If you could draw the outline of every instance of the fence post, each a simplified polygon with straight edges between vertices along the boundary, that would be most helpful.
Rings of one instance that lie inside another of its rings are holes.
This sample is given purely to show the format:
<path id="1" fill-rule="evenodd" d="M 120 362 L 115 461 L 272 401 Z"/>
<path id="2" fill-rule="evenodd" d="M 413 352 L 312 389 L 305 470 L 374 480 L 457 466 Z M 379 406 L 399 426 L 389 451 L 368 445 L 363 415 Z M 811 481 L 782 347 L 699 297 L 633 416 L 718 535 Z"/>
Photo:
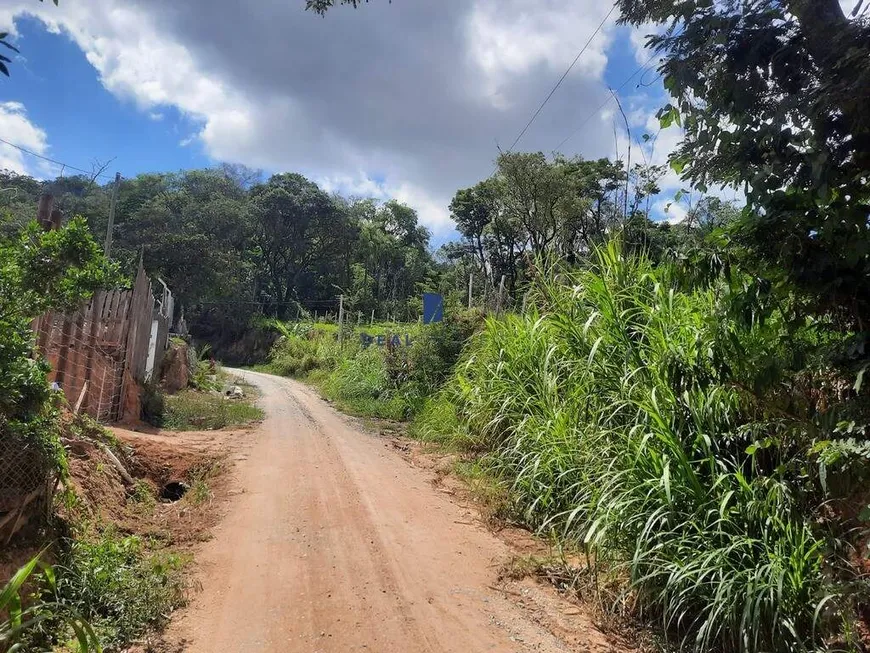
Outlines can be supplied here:
<path id="1" fill-rule="evenodd" d="M 469 277 L 468 292 L 468 308 L 470 311 L 472 307 L 473 293 L 473 273 L 470 273 Z"/>
<path id="2" fill-rule="evenodd" d="M 99 394 L 97 405 L 97 410 L 94 417 L 99 423 L 101 420 L 102 406 L 105 387 L 106 375 L 106 370 L 108 366 L 104 365 Z"/>
<path id="3" fill-rule="evenodd" d="M 343 294 L 341 294 L 340 297 L 339 313 L 338 320 L 338 328 L 339 330 L 338 335 L 339 345 L 341 349 L 343 346 L 343 330 L 344 308 L 343 304 L 344 300 Z"/>
<path id="4" fill-rule="evenodd" d="M 110 207 L 108 220 L 107 231 L 104 247 L 104 251 L 106 259 L 110 258 L 112 244 L 115 213 L 117 199 L 121 177 L 120 173 L 117 171 L 115 178 L 113 192 Z"/>
<path id="5" fill-rule="evenodd" d="M 497 315 L 501 315 L 503 309 L 503 305 L 505 286 L 505 275 L 502 275 L 499 286 L 497 298 L 496 313 Z"/>

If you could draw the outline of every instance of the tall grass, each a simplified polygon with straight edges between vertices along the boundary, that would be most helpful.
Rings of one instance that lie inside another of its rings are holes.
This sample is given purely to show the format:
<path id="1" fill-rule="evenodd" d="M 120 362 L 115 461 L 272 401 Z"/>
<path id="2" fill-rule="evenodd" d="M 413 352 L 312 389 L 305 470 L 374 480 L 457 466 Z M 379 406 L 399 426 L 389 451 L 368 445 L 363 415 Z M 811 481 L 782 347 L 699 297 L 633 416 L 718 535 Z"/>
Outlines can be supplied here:
<path id="1" fill-rule="evenodd" d="M 848 625 L 852 595 L 842 543 L 830 533 L 811 450 L 822 426 L 791 409 L 783 410 L 769 367 L 783 351 L 782 332 L 775 319 L 745 326 L 725 317 L 722 287 L 680 292 L 671 271 L 640 258 L 624 258 L 616 241 L 599 251 L 594 264 L 580 271 L 552 275 L 538 284 L 535 306 L 525 315 L 490 321 L 439 396 L 427 406 L 415 429 L 423 436 L 454 439 L 464 447 L 482 454 L 492 473 L 510 484 L 516 509 L 531 526 L 559 533 L 587 548 L 596 568 L 624 577 L 626 598 L 648 617 L 656 618 L 680 645 L 692 650 L 801 651 L 832 644 Z"/>
<path id="2" fill-rule="evenodd" d="M 212 430 L 243 427 L 263 419 L 265 412 L 255 404 L 255 399 L 249 396 L 238 399 L 229 399 L 218 393 L 197 392 L 191 389 L 186 389 L 178 393 L 164 398 L 164 407 L 158 426 L 171 430 L 179 431 L 200 430 Z"/>
<path id="3" fill-rule="evenodd" d="M 324 330 L 322 325 L 300 324 L 275 326 L 284 336 L 275 344 L 267 371 L 304 380 L 318 386 L 326 397 L 336 402 L 342 409 L 355 414 L 397 420 L 407 419 L 418 413 L 432 392 L 442 384 L 449 375 L 471 333 L 479 325 L 474 315 L 459 315 L 443 323 L 427 325 L 411 324 L 378 324 L 365 326 L 360 329 L 348 328 L 343 341 L 339 343 L 336 330 Z M 361 334 L 384 337 L 381 344 L 375 341 L 364 344 L 360 338 Z M 397 335 L 400 343 L 394 344 L 391 339 Z"/>
<path id="4" fill-rule="evenodd" d="M 166 624 L 172 610 L 184 603 L 186 590 L 182 570 L 185 560 L 179 556 L 149 551 L 146 542 L 134 536 L 122 537 L 110 530 L 87 539 L 62 541 L 58 554 L 59 559 L 53 570 L 47 569 L 39 576 L 37 601 L 32 608 L 32 626 L 21 635 L 21 651 L 70 650 L 103 650 L 97 646 L 81 647 L 82 634 L 87 634 L 92 642 L 99 642 L 106 651 L 126 650 L 126 646 L 153 628 L 159 628 Z M 73 635 L 79 640 L 79 649 L 70 648 L 65 645 Z"/>

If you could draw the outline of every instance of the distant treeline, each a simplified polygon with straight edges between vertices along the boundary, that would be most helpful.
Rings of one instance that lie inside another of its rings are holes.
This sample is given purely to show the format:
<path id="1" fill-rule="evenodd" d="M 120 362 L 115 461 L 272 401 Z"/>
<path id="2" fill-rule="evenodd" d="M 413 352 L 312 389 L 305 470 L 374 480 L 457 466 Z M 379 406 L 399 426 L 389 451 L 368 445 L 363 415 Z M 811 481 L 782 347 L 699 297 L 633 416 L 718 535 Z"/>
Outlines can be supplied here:
<path id="1" fill-rule="evenodd" d="M 429 230 L 420 225 L 416 211 L 403 203 L 332 195 L 299 174 L 278 174 L 267 179 L 258 171 L 231 165 L 175 173 L 143 174 L 120 182 L 113 233 L 112 257 L 131 275 L 141 252 L 146 270 L 171 286 L 195 334 L 210 340 L 239 338 L 256 315 L 289 319 L 315 312 L 336 312 L 338 295 L 345 294 L 347 310 L 371 318 L 416 319 L 423 290 L 439 291 L 456 301 L 466 302 L 469 275 L 475 275 L 474 295 L 493 297 L 504 275 L 506 296 L 516 299 L 540 256 L 552 253 L 571 262 L 586 255 L 592 245 L 618 226 L 628 232 L 627 242 L 659 252 L 671 245 L 679 229 L 649 221 L 649 205 L 662 169 L 636 166 L 628 180 L 622 165 L 605 160 L 548 159 L 541 154 L 509 154 L 499 158 L 498 174 L 474 187 L 458 192 L 450 207 L 460 238 L 432 252 Z M 50 192 L 66 218 L 82 215 L 99 243 L 105 239 L 113 182 L 102 184 L 84 176 L 64 176 L 46 182 L 4 171 L 0 175 L 0 230 L 11 236 L 33 219 L 40 194 Z M 694 212 L 697 223 L 710 223 L 735 211 L 713 199 Z"/>

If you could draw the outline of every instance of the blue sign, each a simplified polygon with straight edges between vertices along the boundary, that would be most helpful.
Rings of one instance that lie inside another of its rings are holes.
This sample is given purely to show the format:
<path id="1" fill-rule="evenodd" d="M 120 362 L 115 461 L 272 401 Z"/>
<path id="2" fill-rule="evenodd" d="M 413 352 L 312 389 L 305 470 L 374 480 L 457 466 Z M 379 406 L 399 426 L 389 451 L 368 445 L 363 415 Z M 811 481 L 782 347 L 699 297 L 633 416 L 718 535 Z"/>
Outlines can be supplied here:
<path id="1" fill-rule="evenodd" d="M 434 293 L 424 293 L 423 298 L 423 323 L 428 324 L 442 322 L 444 313 L 444 304 L 442 295 Z"/>

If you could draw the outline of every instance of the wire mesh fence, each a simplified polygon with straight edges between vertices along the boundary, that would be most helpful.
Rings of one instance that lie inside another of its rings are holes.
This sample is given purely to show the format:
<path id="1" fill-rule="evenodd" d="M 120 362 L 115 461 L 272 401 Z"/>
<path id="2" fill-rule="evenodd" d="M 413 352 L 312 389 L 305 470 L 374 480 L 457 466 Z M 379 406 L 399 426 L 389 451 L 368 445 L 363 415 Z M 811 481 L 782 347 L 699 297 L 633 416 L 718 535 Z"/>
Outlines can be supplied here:
<path id="1" fill-rule="evenodd" d="M 22 521 L 30 514 L 39 509 L 50 492 L 56 476 L 54 461 L 33 440 L 6 434 L 0 441 L 0 543 L 7 540 L 20 526 Z"/>
<path id="2" fill-rule="evenodd" d="M 51 367 L 48 378 L 55 389 L 63 392 L 71 406 L 87 413 L 100 422 L 111 422 L 119 418 L 124 366 L 124 350 L 118 342 L 114 344 L 105 339 L 108 329 L 106 322 L 92 323 L 95 318 L 92 311 L 86 310 L 74 315 L 47 314 L 38 321 L 36 331 L 40 351 Z"/>

